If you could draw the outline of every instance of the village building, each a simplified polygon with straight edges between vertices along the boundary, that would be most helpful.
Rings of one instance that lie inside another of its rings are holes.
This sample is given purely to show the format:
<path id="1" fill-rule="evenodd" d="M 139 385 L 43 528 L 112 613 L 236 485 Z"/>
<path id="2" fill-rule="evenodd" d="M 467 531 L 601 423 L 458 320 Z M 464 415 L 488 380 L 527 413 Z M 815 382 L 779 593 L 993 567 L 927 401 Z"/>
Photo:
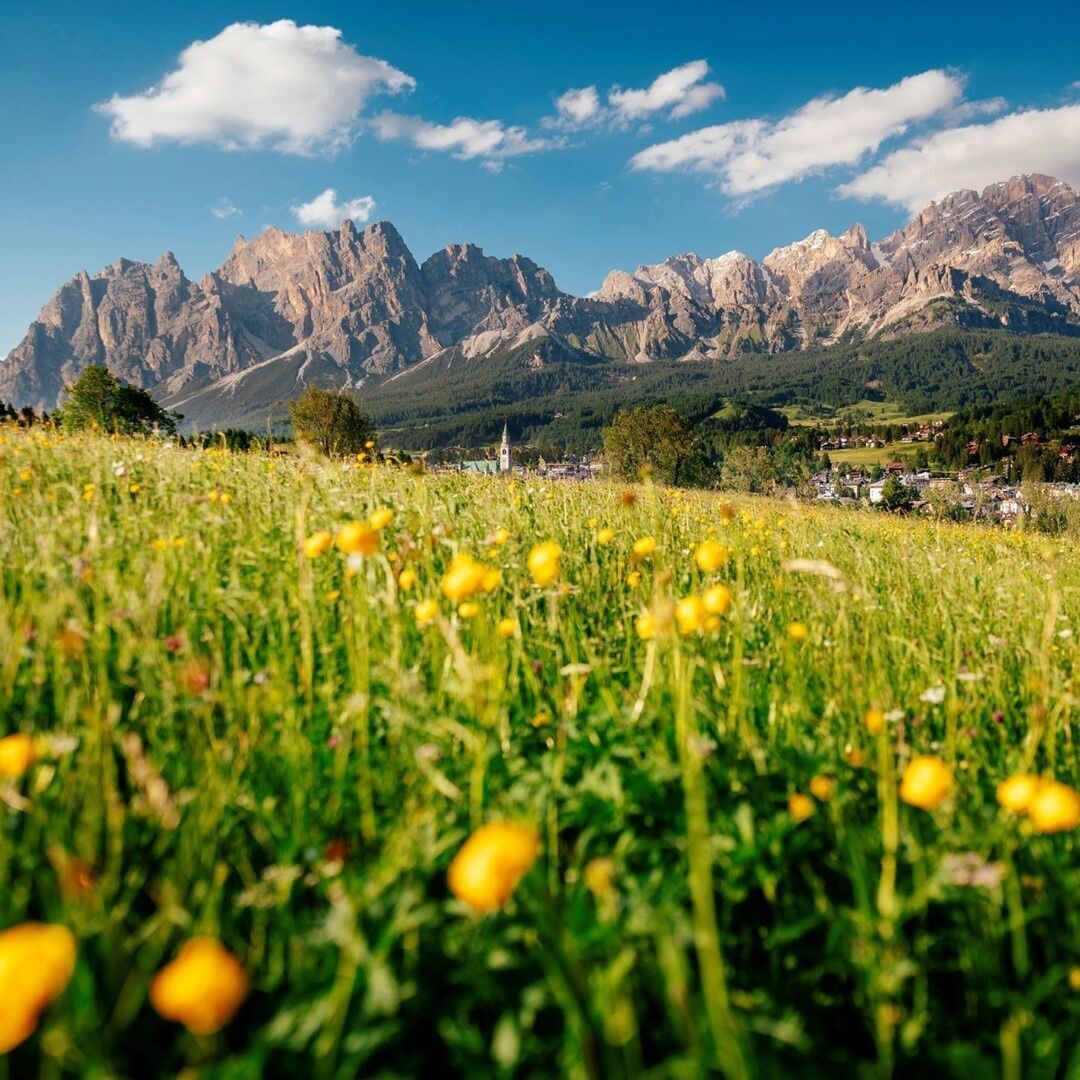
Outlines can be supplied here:
<path id="1" fill-rule="evenodd" d="M 507 423 L 505 421 L 497 459 L 482 459 L 466 460 L 461 463 L 461 471 L 466 473 L 490 475 L 503 474 L 508 475 L 513 472 L 512 451 Z"/>

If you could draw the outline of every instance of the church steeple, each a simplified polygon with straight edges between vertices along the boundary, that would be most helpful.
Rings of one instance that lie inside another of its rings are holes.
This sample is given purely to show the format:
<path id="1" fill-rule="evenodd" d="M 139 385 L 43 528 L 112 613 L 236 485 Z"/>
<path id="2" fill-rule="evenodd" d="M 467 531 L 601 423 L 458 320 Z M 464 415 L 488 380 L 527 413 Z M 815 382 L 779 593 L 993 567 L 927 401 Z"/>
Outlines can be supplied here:
<path id="1" fill-rule="evenodd" d="M 499 469 L 500 473 L 510 473 L 512 469 L 511 449 L 508 428 L 508 423 L 504 422 L 504 426 L 499 453 Z"/>

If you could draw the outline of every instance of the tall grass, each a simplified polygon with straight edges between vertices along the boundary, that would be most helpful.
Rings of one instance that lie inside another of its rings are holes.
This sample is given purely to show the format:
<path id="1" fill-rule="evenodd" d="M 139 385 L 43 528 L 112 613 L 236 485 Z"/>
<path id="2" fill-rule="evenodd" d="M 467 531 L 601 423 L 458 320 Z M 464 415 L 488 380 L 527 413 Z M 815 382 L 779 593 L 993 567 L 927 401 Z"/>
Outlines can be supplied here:
<path id="1" fill-rule="evenodd" d="M 1080 1070 L 1080 877 L 1077 831 L 1041 836 L 996 805 L 997 782 L 1026 770 L 1080 785 L 1076 732 L 1080 691 L 1080 563 L 1074 541 L 747 498 L 725 513 L 720 497 L 640 487 L 632 504 L 616 486 L 422 475 L 382 466 L 187 450 L 151 443 L 9 432 L 0 444 L 0 731 L 37 735 L 43 756 L 28 776 L 0 788 L 0 928 L 31 919 L 67 924 L 79 939 L 77 974 L 32 1038 L 0 1062 L 0 1075 L 147 1075 L 203 1066 L 222 1075 L 490 1074 L 807 1076 L 877 1074 L 1068 1076 Z M 199 1038 L 158 1017 L 146 999 L 150 977 L 194 933 L 218 936 L 245 964 L 254 992 L 221 1035 Z M 445 869 L 472 828 L 498 817 L 535 823 L 544 851 L 504 911 L 479 918 L 448 893 Z M 717 581 L 729 584 L 734 603 L 717 628 L 640 640 L 634 618 Z M 932 813 L 901 803 L 896 778 L 913 753 L 936 753 L 954 767 L 955 793 Z M 502 570 L 502 582 L 467 620 L 438 591 L 451 556 L 461 549 Z M 378 552 L 353 566 L 337 551 L 306 558 L 304 537 L 390 507 Z M 541 590 L 524 569 L 530 546 L 550 538 L 564 549 L 559 581 Z M 701 574 L 691 554 L 710 535 L 733 550 L 723 570 Z M 836 780 L 801 822 L 788 805 L 816 776 Z M 658 539 L 656 554 L 633 564 L 629 547 L 646 533 Z M 871 705 L 890 716 L 880 736 L 862 726 Z M 437 597 L 440 617 L 421 627 L 414 608 Z M 518 620 L 513 638 L 496 632 L 503 617 Z M 419 577 L 409 591 L 397 585 L 404 567 Z"/>

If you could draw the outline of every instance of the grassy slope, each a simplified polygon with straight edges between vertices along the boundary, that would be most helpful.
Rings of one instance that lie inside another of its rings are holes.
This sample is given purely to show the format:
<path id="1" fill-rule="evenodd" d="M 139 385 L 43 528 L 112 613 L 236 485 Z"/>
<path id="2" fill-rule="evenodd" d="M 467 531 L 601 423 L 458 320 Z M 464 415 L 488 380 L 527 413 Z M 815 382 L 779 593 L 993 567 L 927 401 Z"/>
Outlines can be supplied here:
<path id="1" fill-rule="evenodd" d="M 905 460 L 915 456 L 920 444 L 893 442 L 881 447 L 855 447 L 828 451 L 830 461 L 838 465 L 864 466 L 876 464 L 883 464 L 895 460 Z M 927 444 L 922 444 L 924 450 Z"/>
<path id="2" fill-rule="evenodd" d="M 1025 766 L 1080 784 L 1076 744 L 1080 565 L 1067 541 L 747 498 L 725 524 L 718 496 L 643 489 L 631 508 L 609 486 L 446 478 L 81 439 L 52 445 L 13 433 L 0 446 L 0 715 L 6 728 L 65 736 L 0 808 L 0 927 L 33 917 L 69 924 L 80 940 L 75 980 L 10 1064 L 11 1076 L 32 1074 L 42 1053 L 76 1073 L 144 1075 L 198 1062 L 228 1062 L 227 1074 L 490 1074 L 498 1068 L 546 1076 L 591 1062 L 611 1076 L 655 1065 L 663 1075 L 712 1058 L 720 982 L 703 999 L 696 964 L 718 960 L 701 920 L 714 906 L 737 1036 L 755 1075 L 848 1076 L 878 1059 L 944 1076 L 995 1075 L 1002 1053 L 1038 1077 L 1080 1068 L 1080 995 L 1068 991 L 1068 971 L 1080 961 L 1080 833 L 1033 837 L 999 814 L 993 793 L 1000 778 Z M 191 933 L 217 933 L 251 971 L 254 995 L 222 1036 L 198 1042 L 155 1015 L 146 1001 L 147 979 Z M 544 850 L 507 911 L 479 919 L 448 897 L 445 869 L 472 825 L 498 815 L 536 822 Z M 654 597 L 704 587 L 688 553 L 713 531 L 735 551 L 729 566 L 706 579 L 728 581 L 736 601 L 717 632 L 655 647 L 637 640 L 632 620 Z M 474 619 L 419 629 L 412 613 L 460 547 L 492 560 L 505 577 Z M 896 897 L 882 876 L 882 825 L 897 808 L 892 767 L 918 752 L 939 752 L 957 771 L 956 797 L 932 814 L 899 804 Z M 298 537 L 382 506 L 396 510 L 379 552 L 350 579 L 336 551 L 311 564 L 298 553 Z M 562 544 L 565 591 L 531 588 L 522 569 L 530 544 L 548 537 Z M 149 807 L 121 742 L 135 732 L 171 795 Z M 786 800 L 820 773 L 837 778 L 835 795 L 802 824 L 789 817 Z M 97 884 L 80 896 L 62 893 L 56 867 L 65 850 L 97 869 Z M 834 592 L 823 578 L 782 570 L 792 556 L 834 563 L 850 587 Z M 630 543 L 648 532 L 660 542 L 637 587 L 626 583 Z M 596 856 L 614 859 L 613 892 L 597 901 L 581 877 Z M 859 720 L 873 702 L 899 713 L 876 745 Z M 965 885 L 955 860 L 981 866 L 993 885 Z M 521 624 L 518 640 L 499 639 L 493 621 L 511 613 Z M 414 592 L 398 591 L 393 573 L 405 563 L 420 575 Z M 597 548 L 590 519 L 616 529 L 615 544 Z M 796 644 L 784 632 L 791 619 L 806 623 L 810 640 Z M 343 870 L 325 855 L 335 841 L 348 845 Z M 700 909 L 692 915 L 687 830 Z M 487 547 L 496 525 L 511 532 L 504 548 Z"/>
<path id="3" fill-rule="evenodd" d="M 846 420 L 886 424 L 915 425 L 948 419 L 953 414 L 950 410 L 911 415 L 900 405 L 893 402 L 866 399 L 836 409 L 826 408 L 812 411 L 800 405 L 784 406 L 779 409 L 793 425 L 826 426 L 832 421 L 842 421 Z"/>

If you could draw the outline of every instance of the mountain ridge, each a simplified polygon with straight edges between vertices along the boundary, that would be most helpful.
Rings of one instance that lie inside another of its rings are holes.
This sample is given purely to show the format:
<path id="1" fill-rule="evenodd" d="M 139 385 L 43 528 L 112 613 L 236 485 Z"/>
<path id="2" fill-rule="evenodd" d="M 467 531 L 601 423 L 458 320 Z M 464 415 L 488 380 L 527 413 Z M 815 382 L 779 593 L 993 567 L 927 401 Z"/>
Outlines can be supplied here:
<path id="1" fill-rule="evenodd" d="M 582 298 L 561 291 L 550 273 L 523 254 L 493 257 L 474 244 L 448 244 L 419 264 L 391 222 L 375 222 L 361 230 L 346 219 L 337 230 L 294 233 L 271 227 L 250 240 L 238 236 L 223 264 L 193 283 L 169 251 L 152 264 L 120 259 L 93 276 L 82 270 L 59 289 L 0 368 L 0 399 L 53 409 L 66 385 L 89 363 L 101 363 L 183 413 L 192 426 L 234 415 L 252 422 L 310 382 L 347 388 L 409 378 L 434 365 L 495 364 L 507 352 L 535 343 L 535 364 L 545 363 L 542 346 L 582 362 L 731 361 L 746 353 L 779 353 L 944 326 L 1080 335 L 1080 195 L 1061 180 L 1035 175 L 1018 177 L 975 191 L 958 191 L 928 205 L 900 228 L 874 244 L 858 223 L 836 237 L 821 228 L 756 260 L 738 251 L 706 259 L 690 251 L 631 271 L 612 270 L 596 294 Z"/>

